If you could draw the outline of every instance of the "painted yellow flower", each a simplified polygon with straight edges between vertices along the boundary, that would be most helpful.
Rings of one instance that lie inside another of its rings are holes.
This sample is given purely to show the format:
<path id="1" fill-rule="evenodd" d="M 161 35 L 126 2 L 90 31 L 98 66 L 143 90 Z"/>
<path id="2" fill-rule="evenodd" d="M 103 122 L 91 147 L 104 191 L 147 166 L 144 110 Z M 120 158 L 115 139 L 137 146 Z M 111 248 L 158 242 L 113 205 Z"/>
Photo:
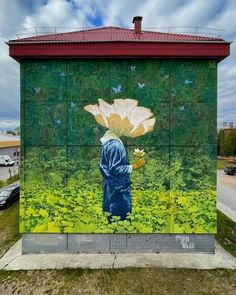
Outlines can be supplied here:
<path id="1" fill-rule="evenodd" d="M 118 136 L 125 136 L 133 138 L 143 135 L 153 130 L 156 120 L 153 116 L 153 114 L 149 108 L 138 106 L 138 101 L 133 99 L 115 99 L 113 104 L 111 105 L 106 102 L 102 99 L 98 99 L 99 104 L 91 105 L 87 105 L 83 108 L 92 114 L 100 125 L 107 128 L 111 131 Z"/>

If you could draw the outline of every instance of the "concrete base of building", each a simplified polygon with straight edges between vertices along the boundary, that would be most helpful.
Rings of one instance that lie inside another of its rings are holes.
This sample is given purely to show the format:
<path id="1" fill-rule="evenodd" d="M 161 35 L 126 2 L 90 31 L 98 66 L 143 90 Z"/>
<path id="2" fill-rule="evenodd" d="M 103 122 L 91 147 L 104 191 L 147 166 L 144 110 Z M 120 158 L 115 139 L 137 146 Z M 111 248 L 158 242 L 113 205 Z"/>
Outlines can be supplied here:
<path id="1" fill-rule="evenodd" d="M 45 253 L 148 253 L 175 252 L 188 253 L 195 252 L 214 253 L 215 249 L 215 239 L 214 235 L 208 234 L 44 234 L 31 234 L 22 234 L 22 254 Z"/>
<path id="2" fill-rule="evenodd" d="M 77 254 L 64 253 L 42 254 L 26 254 L 22 255 L 22 250 L 23 240 L 19 240 L 16 244 L 14 244 L 4 256 L 0 260 L 0 269 L 7 270 L 23 270 L 46 269 L 61 269 L 65 268 L 78 269 L 114 269 L 132 267 L 140 267 L 175 268 L 204 269 L 215 269 L 219 268 L 232 269 L 236 269 L 236 259 L 223 249 L 220 245 L 216 243 L 215 253 L 100 253 L 96 254 L 92 253 L 87 254 L 83 253 Z M 51 243 L 48 247 L 53 247 Z M 45 242 L 42 243 L 45 247 Z"/>

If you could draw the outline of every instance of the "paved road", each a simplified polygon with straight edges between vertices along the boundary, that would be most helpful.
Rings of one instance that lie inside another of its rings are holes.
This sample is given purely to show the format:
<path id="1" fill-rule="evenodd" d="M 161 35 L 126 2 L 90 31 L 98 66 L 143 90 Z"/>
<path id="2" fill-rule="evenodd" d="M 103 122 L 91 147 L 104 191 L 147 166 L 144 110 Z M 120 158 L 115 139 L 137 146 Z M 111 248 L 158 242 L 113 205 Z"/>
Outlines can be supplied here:
<path id="1" fill-rule="evenodd" d="M 0 180 L 4 180 L 8 179 L 10 175 L 9 174 L 9 169 L 11 169 L 12 173 L 12 177 L 14 174 L 14 168 L 15 170 L 15 175 L 18 171 L 18 167 L 17 166 L 13 167 L 15 166 L 11 167 L 0 167 Z"/>
<path id="2" fill-rule="evenodd" d="M 236 222 L 236 176 L 229 176 L 224 174 L 223 170 L 219 170 L 217 173 L 217 197 L 218 195 L 217 206 L 220 211 L 221 211 Z"/>

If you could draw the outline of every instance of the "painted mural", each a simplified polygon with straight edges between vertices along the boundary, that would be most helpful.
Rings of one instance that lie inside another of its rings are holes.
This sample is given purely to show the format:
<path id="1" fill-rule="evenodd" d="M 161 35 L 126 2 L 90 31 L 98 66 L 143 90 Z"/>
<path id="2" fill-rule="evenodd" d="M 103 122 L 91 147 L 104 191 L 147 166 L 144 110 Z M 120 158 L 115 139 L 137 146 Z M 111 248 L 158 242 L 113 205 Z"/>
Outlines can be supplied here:
<path id="1" fill-rule="evenodd" d="M 20 223 L 20 232 L 51 233 L 216 233 L 216 114 L 217 108 L 216 85 L 216 64 L 215 60 L 185 59 L 73 59 L 71 60 L 29 60 L 21 63 L 21 115 L 22 136 Z"/>

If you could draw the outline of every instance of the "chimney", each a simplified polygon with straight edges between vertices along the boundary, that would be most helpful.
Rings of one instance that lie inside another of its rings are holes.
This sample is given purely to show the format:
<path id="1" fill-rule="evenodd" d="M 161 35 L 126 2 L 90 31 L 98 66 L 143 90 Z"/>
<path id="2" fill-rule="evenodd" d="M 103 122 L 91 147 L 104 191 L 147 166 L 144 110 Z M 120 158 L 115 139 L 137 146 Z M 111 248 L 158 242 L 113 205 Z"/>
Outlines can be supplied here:
<path id="1" fill-rule="evenodd" d="M 137 34 L 141 34 L 141 29 L 142 17 L 140 16 L 136 16 L 133 18 L 134 28 L 134 33 Z"/>

